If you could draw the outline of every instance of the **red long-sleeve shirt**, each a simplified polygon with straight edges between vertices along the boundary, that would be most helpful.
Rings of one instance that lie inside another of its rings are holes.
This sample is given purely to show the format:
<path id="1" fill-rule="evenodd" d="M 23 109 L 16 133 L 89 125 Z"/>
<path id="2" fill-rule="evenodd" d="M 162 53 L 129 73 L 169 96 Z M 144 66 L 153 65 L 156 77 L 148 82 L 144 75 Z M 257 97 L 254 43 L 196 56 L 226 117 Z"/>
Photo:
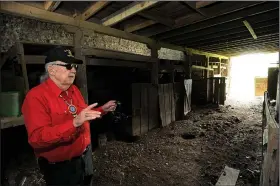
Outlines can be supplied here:
<path id="1" fill-rule="evenodd" d="M 60 95 L 62 95 L 69 102 L 70 98 L 72 98 L 72 104 L 76 106 L 78 114 L 83 109 L 87 107 L 87 106 L 78 88 L 74 84 L 67 90 L 67 94 L 61 91 L 57 85 L 50 79 L 46 80 L 46 81 L 30 90 L 26 96 L 22 107 L 22 111 L 28 135 L 28 142 L 34 149 L 35 155 L 38 157 L 43 157 L 47 159 L 51 162 L 58 162 L 68 160 L 74 157 L 81 155 L 85 149 L 90 143 L 90 131 L 89 122 L 86 122 L 81 126 L 77 128 L 73 126 L 73 121 L 74 117 L 68 112 L 68 106 Z M 104 112 L 100 106 L 94 110 L 97 110 L 104 114 Z"/>

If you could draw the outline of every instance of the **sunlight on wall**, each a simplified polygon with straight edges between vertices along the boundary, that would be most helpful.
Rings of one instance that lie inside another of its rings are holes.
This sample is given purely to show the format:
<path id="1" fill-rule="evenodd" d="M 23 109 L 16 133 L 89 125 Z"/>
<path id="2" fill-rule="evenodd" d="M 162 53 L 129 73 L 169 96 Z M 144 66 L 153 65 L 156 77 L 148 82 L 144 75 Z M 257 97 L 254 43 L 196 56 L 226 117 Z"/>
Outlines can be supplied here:
<path id="1" fill-rule="evenodd" d="M 243 100 L 251 100 L 255 98 L 255 91 L 254 78 L 257 77 L 267 77 L 268 75 L 268 67 L 278 66 L 277 65 L 271 63 L 277 63 L 279 60 L 279 53 L 277 52 L 278 53 L 262 54 L 252 54 L 234 57 L 231 58 L 231 70 L 230 75 L 231 77 L 229 93 L 229 98 L 230 98 L 242 101 Z"/>

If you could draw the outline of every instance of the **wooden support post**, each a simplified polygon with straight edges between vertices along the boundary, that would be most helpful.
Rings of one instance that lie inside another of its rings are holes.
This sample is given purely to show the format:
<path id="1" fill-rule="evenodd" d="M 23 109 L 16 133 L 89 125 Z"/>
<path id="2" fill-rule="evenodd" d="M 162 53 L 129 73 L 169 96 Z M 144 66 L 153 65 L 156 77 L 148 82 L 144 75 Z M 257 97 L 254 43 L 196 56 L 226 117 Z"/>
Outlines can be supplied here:
<path id="1" fill-rule="evenodd" d="M 155 85 L 158 85 L 159 83 L 158 75 L 159 73 L 159 65 L 158 52 L 159 48 L 155 45 L 152 46 L 148 45 L 148 47 L 151 51 L 151 57 L 155 59 L 157 61 L 154 63 L 152 63 L 151 78 L 151 83 Z"/>
<path id="2" fill-rule="evenodd" d="M 19 42 L 16 42 L 17 54 L 18 59 L 21 65 L 23 78 L 24 78 L 24 83 L 25 87 L 24 94 L 25 96 L 29 90 L 29 85 L 28 76 L 26 64 L 24 57 L 24 51 L 23 44 Z"/>
<path id="3" fill-rule="evenodd" d="M 221 61 L 222 61 L 220 57 L 219 59 L 218 68 L 219 75 L 221 78 Z"/>
<path id="4" fill-rule="evenodd" d="M 170 80 L 171 83 L 174 83 L 175 79 L 175 73 L 174 62 L 170 61 L 169 63 L 171 71 Z"/>
<path id="5" fill-rule="evenodd" d="M 190 52 L 186 53 L 186 52 L 184 53 L 185 59 L 183 61 L 183 65 L 185 70 L 186 76 L 187 79 L 191 79 L 192 69 L 192 56 Z"/>
<path id="6" fill-rule="evenodd" d="M 77 75 L 76 84 L 79 88 L 83 96 L 86 103 L 88 103 L 88 96 L 87 81 L 87 77 L 86 62 L 87 64 L 86 58 L 82 53 L 82 48 L 84 36 L 82 31 L 78 30 L 77 30 L 74 37 L 74 44 L 75 56 L 78 60 L 79 59 L 83 60 L 83 63 L 79 69 L 78 68 Z"/>

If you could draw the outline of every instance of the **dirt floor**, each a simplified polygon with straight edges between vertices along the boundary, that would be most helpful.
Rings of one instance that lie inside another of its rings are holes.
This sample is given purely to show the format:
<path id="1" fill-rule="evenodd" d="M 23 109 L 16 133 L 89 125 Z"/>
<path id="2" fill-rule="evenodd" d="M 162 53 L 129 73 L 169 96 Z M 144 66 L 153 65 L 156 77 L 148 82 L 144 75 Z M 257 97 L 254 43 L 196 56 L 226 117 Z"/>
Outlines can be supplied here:
<path id="1" fill-rule="evenodd" d="M 147 186 L 166 185 L 205 186 L 215 185 L 222 171 L 226 165 L 240 170 L 237 186 L 243 186 L 258 185 L 260 173 L 262 132 L 261 125 L 261 120 L 262 100 L 258 99 L 249 103 L 245 104 L 230 101 L 224 106 L 217 108 L 211 105 L 200 107 L 193 107 L 192 112 L 188 114 L 185 120 L 175 122 L 164 128 L 153 130 L 139 140 L 132 143 L 117 141 L 109 141 L 105 147 L 97 149 L 93 154 L 95 165 L 94 185 L 106 186 L 115 185 L 128 185 L 126 186 L 139 185 Z M 10 185 L 39 185 L 43 185 L 42 177 L 36 167 L 36 162 L 34 162 L 32 156 L 26 156 L 24 161 L 20 165 L 14 162 L 5 174 Z"/>

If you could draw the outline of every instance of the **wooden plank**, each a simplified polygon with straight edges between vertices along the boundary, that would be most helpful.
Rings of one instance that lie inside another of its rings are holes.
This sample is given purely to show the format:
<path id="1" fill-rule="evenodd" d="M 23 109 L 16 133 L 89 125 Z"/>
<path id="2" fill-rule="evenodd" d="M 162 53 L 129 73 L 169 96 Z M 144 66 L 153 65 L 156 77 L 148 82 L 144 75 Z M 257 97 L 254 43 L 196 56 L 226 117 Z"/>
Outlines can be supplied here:
<path id="1" fill-rule="evenodd" d="M 157 3 L 157 1 L 144 1 L 142 2 L 134 2 L 129 5 L 105 18 L 102 20 L 102 24 L 106 26 L 111 26 L 125 19 L 146 9 L 149 8 Z"/>
<path id="2" fill-rule="evenodd" d="M 159 85 L 159 92 L 158 90 L 159 100 L 160 114 L 161 122 L 161 126 L 163 126 L 163 127 L 167 125 L 166 123 L 167 123 L 166 119 L 165 104 L 166 106 L 165 102 L 164 85 L 160 84 Z"/>
<path id="3" fill-rule="evenodd" d="M 107 66 L 124 67 L 130 67 L 135 68 L 148 69 L 149 67 L 147 63 L 131 61 L 115 59 L 106 59 L 92 58 L 88 58 L 87 63 L 87 65 L 94 66 Z"/>
<path id="4" fill-rule="evenodd" d="M 244 24 L 254 39 L 257 39 L 257 36 L 255 32 L 254 31 L 254 30 L 250 24 L 246 19 L 245 21 L 243 21 Z"/>
<path id="5" fill-rule="evenodd" d="M 172 108 L 171 97 L 170 95 L 171 91 L 169 87 L 169 84 L 163 84 L 164 88 L 164 92 L 165 104 L 165 109 L 164 107 L 166 118 L 166 124 L 165 124 L 166 126 L 170 124 L 172 121 Z"/>
<path id="6" fill-rule="evenodd" d="M 145 12 L 141 12 L 137 14 L 139 15 L 146 18 L 154 21 L 160 23 L 169 27 L 173 27 L 175 25 L 175 21 L 166 16 L 162 15 L 158 15 L 158 12 L 148 11 L 150 12 L 146 11 Z"/>
<path id="7" fill-rule="evenodd" d="M 149 129 L 149 108 L 148 104 L 149 106 L 148 99 L 149 101 L 148 96 L 148 88 L 149 84 L 147 84 L 143 83 L 141 87 L 141 135 L 142 135 L 147 133 Z"/>
<path id="8" fill-rule="evenodd" d="M 24 56 L 24 51 L 23 44 L 18 42 L 17 41 L 16 45 L 18 53 L 18 59 L 20 62 L 22 70 L 22 76 L 23 74 L 25 89 L 24 94 L 26 95 L 29 90 L 29 84 L 28 75 L 27 71 L 26 64 Z"/>
<path id="9" fill-rule="evenodd" d="M 128 32 L 132 32 L 148 27 L 157 23 L 156 21 L 152 20 L 146 20 L 146 21 L 139 23 L 131 25 L 127 25 L 124 27 L 124 31 Z"/>
<path id="10" fill-rule="evenodd" d="M 110 3 L 109 1 L 98 1 L 94 3 L 82 13 L 82 17 L 81 18 L 82 20 L 86 20 L 90 18 L 90 17 L 94 15 Z"/>
<path id="11" fill-rule="evenodd" d="M 141 84 L 139 83 L 135 83 L 133 84 L 132 85 L 132 124 L 131 135 L 134 136 L 140 136 L 141 134 Z"/>
<path id="12" fill-rule="evenodd" d="M 236 181 L 237 181 L 240 170 L 234 169 L 227 166 L 225 166 L 225 167 L 215 186 L 234 186 L 236 185 Z"/>
<path id="13" fill-rule="evenodd" d="M 123 60 L 139 62 L 152 62 L 152 63 L 156 62 L 156 59 L 152 58 L 148 56 L 146 56 L 134 54 L 123 52 L 118 51 L 101 49 L 93 48 L 85 48 L 83 49 L 82 50 L 82 54 L 88 56 L 93 56 L 105 58 L 119 59 Z"/>
<path id="14" fill-rule="evenodd" d="M 56 10 L 59 5 L 60 5 L 61 1 L 46 1 L 44 4 L 44 9 L 48 11 L 51 11 L 52 12 Z"/>
<path id="15" fill-rule="evenodd" d="M 184 82 L 185 90 L 186 94 L 185 99 L 184 116 L 185 115 L 191 111 L 191 104 L 192 88 L 192 79 L 185 79 Z"/>
<path id="16" fill-rule="evenodd" d="M 7 128 L 19 126 L 24 125 L 24 120 L 23 116 L 19 116 L 21 117 L 7 117 L 1 118 L 1 129 L 5 129 Z"/>
<path id="17" fill-rule="evenodd" d="M 196 3 L 196 7 L 197 9 L 207 6 L 216 2 L 217 1 L 199 1 L 197 2 Z"/>
<path id="18" fill-rule="evenodd" d="M 205 17 L 207 17 L 207 15 L 202 11 L 197 8 L 196 7 L 196 2 L 194 1 L 183 1 L 185 4 L 195 12 L 200 14 L 201 15 Z"/>
<path id="19" fill-rule="evenodd" d="M 79 29 L 83 29 L 84 33 L 90 34 L 94 31 L 100 33 L 120 38 L 138 42 L 147 44 L 152 45 L 156 45 L 161 47 L 181 51 L 185 51 L 186 49 L 184 47 L 178 46 L 172 44 L 160 42 L 156 42 L 156 41 L 147 37 L 137 35 L 129 33 L 116 29 L 108 27 L 98 24 L 91 22 L 76 19 L 72 17 L 60 14 L 53 12 L 51 12 L 34 7 L 11 1 L 0 1 L 0 13 L 6 13 L 19 16 L 31 18 L 42 21 L 48 21 L 46 22 L 56 23 L 68 25 L 64 27 L 70 31 L 74 32 Z M 217 55 L 215 54 L 207 53 L 200 51 L 203 53 L 211 55 Z M 200 52 L 197 50 L 192 50 L 192 52 Z M 191 50 L 190 48 L 187 48 L 187 52 Z"/>
<path id="20" fill-rule="evenodd" d="M 213 69 L 210 69 L 212 68 L 202 66 L 192 65 L 191 68 L 194 69 L 204 70 L 213 71 Z"/>
<path id="21" fill-rule="evenodd" d="M 149 131 L 159 126 L 158 117 L 158 91 L 157 87 L 150 84 L 149 87 L 149 93 L 148 97 L 149 101 L 148 100 L 149 112 Z"/>

